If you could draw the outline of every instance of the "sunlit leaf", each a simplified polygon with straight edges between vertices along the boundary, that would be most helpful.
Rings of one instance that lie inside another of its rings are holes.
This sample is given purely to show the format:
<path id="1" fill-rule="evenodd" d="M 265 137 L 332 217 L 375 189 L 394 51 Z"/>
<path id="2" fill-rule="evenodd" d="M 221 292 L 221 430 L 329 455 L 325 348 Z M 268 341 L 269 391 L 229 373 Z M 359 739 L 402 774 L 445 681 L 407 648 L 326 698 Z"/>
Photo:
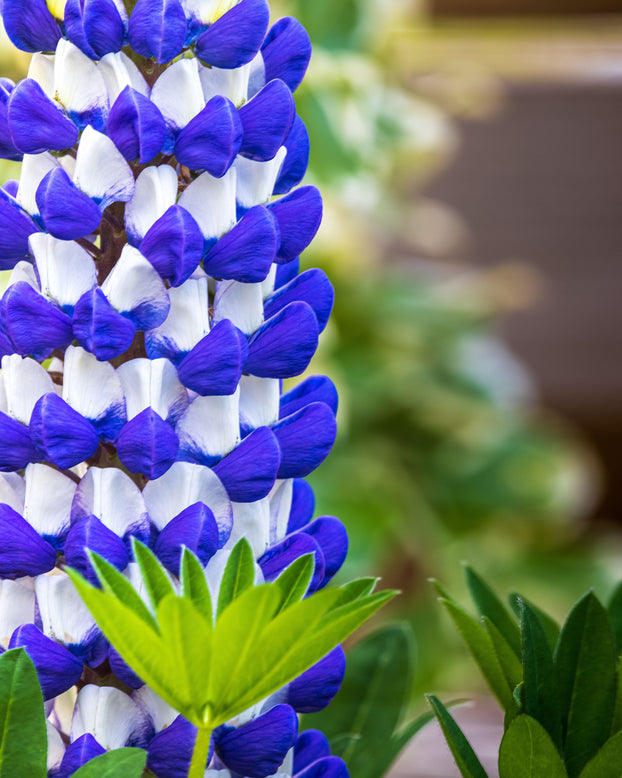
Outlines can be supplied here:
<path id="1" fill-rule="evenodd" d="M 255 567 L 252 549 L 247 539 L 243 536 L 233 548 L 227 561 L 219 590 L 217 612 L 219 616 L 231 602 L 246 590 L 253 586 L 255 575 Z"/>
<path id="2" fill-rule="evenodd" d="M 136 748 L 122 748 L 105 753 L 89 761 L 73 773 L 73 778 L 140 778 L 145 767 L 147 755 L 145 750 Z"/>
<path id="3" fill-rule="evenodd" d="M 307 592 L 313 575 L 315 563 L 315 554 L 305 554 L 297 559 L 284 570 L 275 582 L 282 593 L 282 601 L 280 606 L 280 610 L 284 610 L 290 605 L 302 599 Z"/>
<path id="4" fill-rule="evenodd" d="M 168 595 L 174 594 L 174 589 L 171 581 L 166 572 L 153 552 L 146 546 L 134 537 L 132 537 L 132 548 L 135 559 L 139 567 L 149 599 L 154 610 L 158 607 L 160 601 Z"/>
<path id="5" fill-rule="evenodd" d="M 213 620 L 213 609 L 211 597 L 204 570 L 199 560 L 188 548 L 184 547 L 182 554 L 181 565 L 181 578 L 182 592 L 183 596 L 191 601 L 197 609 L 206 619 Z"/>

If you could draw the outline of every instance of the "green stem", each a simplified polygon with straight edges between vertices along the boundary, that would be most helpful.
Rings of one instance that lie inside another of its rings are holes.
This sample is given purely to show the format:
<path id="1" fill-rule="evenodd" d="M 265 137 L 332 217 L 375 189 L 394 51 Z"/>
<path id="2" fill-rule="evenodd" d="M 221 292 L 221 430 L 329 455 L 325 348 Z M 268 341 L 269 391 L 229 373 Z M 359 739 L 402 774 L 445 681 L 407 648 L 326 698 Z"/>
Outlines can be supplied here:
<path id="1" fill-rule="evenodd" d="M 211 727 L 199 727 L 197 734 L 190 769 L 188 774 L 188 778 L 203 778 L 206 769 L 212 731 Z"/>

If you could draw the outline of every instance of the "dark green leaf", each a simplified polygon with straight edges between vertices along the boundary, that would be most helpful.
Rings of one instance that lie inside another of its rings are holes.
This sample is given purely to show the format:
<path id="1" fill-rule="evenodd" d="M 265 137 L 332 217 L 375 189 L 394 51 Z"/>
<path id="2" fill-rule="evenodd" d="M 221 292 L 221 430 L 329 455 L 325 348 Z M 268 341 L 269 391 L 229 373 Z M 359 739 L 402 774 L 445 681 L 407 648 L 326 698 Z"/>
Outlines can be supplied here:
<path id="1" fill-rule="evenodd" d="M 525 713 L 540 723 L 548 733 L 556 747 L 562 749 L 562 731 L 558 689 L 555 676 L 552 653 L 543 628 L 538 618 L 527 604 L 522 602 L 522 621 L 521 625 L 523 653 L 523 703 Z"/>
<path id="2" fill-rule="evenodd" d="M 233 548 L 226 564 L 221 583 L 218 597 L 217 612 L 219 616 L 231 602 L 248 589 L 253 586 L 255 575 L 255 567 L 253 553 L 248 540 L 243 536 Z"/>
<path id="3" fill-rule="evenodd" d="M 470 566 L 466 566 L 465 571 L 468 588 L 481 616 L 489 619 L 512 650 L 517 658 L 521 658 L 521 638 L 519 626 L 512 618 L 501 601 L 490 587 Z"/>
<path id="4" fill-rule="evenodd" d="M 612 735 L 622 730 L 622 659 L 618 658 L 617 673 L 616 696 L 614 708 L 614 712 L 610 734 Z"/>
<path id="5" fill-rule="evenodd" d="M 282 595 L 282 602 L 280 606 L 280 610 L 286 609 L 289 605 L 302 599 L 307 592 L 313 575 L 315 564 L 315 554 L 307 554 L 300 557 L 287 567 L 275 581 L 276 585 L 281 589 Z"/>
<path id="6" fill-rule="evenodd" d="M 513 690 L 522 682 L 523 670 L 521 662 L 493 622 L 485 616 L 482 619 L 484 626 L 490 637 L 494 649 L 509 686 Z"/>
<path id="7" fill-rule="evenodd" d="M 580 774 L 580 778 L 619 778 L 622 774 L 622 732 L 618 732 L 604 744 L 596 755 L 588 763 Z"/>
<path id="8" fill-rule="evenodd" d="M 188 548 L 184 547 L 182 554 L 181 567 L 181 580 L 183 596 L 191 600 L 199 612 L 209 621 L 213 621 L 213 609 L 211 597 L 207 583 L 204 570 L 199 560 Z"/>
<path id="9" fill-rule="evenodd" d="M 509 602 L 514 613 L 520 618 L 521 616 L 521 606 L 523 602 L 528 605 L 532 612 L 539 620 L 543 629 L 552 652 L 554 652 L 559 635 L 560 627 L 552 618 L 541 609 L 526 598 L 516 592 L 509 595 Z"/>
<path id="10" fill-rule="evenodd" d="M 605 742 L 611 730 L 614 712 L 617 676 L 617 648 L 606 610 L 591 591 L 580 599 L 571 611 L 561 631 L 555 656 L 555 667 L 558 683 L 562 717 L 565 727 L 564 753 L 569 776 L 574 778 Z"/>
<path id="11" fill-rule="evenodd" d="M 607 609 L 609 615 L 609 619 L 612 630 L 616 638 L 618 654 L 622 653 L 622 581 L 620 581 L 614 590 L 608 602 Z"/>
<path id="12" fill-rule="evenodd" d="M 8 650 L 0 656 L 0 778 L 45 778 L 47 774 L 46 758 L 47 750 L 47 734 L 42 694 L 34 665 L 23 648 Z"/>
<path id="13" fill-rule="evenodd" d="M 140 778 L 145 767 L 147 754 L 145 750 L 136 748 L 122 748 L 105 753 L 87 762 L 73 774 L 73 778 Z"/>
<path id="14" fill-rule="evenodd" d="M 534 719 L 526 715 L 521 715 L 514 719 L 504 736 L 500 747 L 499 758 L 499 772 L 500 778 L 567 778 L 567 774 L 561 757 L 550 737 L 544 728 Z"/>
<path id="15" fill-rule="evenodd" d="M 487 778 L 486 773 L 465 736 L 445 707 L 434 695 L 425 695 L 433 708 L 451 752 L 463 778 Z"/>
<path id="16" fill-rule="evenodd" d="M 165 569 L 161 564 L 153 552 L 146 546 L 134 537 L 132 537 L 132 548 L 134 557 L 139 567 L 152 608 L 156 609 L 162 599 L 169 595 L 174 594 L 174 589 L 171 581 Z"/>

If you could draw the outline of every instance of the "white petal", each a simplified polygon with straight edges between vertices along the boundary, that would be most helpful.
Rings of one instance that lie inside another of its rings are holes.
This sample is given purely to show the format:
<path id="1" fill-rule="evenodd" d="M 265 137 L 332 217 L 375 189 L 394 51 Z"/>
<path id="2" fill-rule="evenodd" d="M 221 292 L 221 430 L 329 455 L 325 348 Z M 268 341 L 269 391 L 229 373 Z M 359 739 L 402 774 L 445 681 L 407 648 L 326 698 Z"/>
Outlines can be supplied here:
<path id="1" fill-rule="evenodd" d="M 233 167 L 237 173 L 237 188 L 236 195 L 237 201 L 242 207 L 249 208 L 258 204 L 264 204 L 270 201 L 278 175 L 287 152 L 286 148 L 282 146 L 273 159 L 267 162 L 254 161 L 241 156 L 236 157 Z"/>
<path id="2" fill-rule="evenodd" d="M 243 425 L 254 429 L 261 426 L 270 426 L 278 420 L 280 395 L 280 383 L 278 379 L 261 378 L 249 375 L 242 375 L 240 382 L 240 420 Z"/>
<path id="3" fill-rule="evenodd" d="M 156 733 L 161 731 L 172 724 L 178 715 L 177 711 L 160 697 L 148 686 L 144 685 L 132 694 L 132 699 L 141 709 L 150 720 Z"/>
<path id="4" fill-rule="evenodd" d="M 104 80 L 95 63 L 68 40 L 61 38 L 57 46 L 54 66 L 54 96 L 69 112 L 81 115 L 93 112 L 105 114 L 109 107 L 106 86 Z"/>
<path id="5" fill-rule="evenodd" d="M 276 276 L 277 269 L 278 265 L 275 263 L 273 263 L 267 276 L 261 283 L 262 285 L 262 296 L 265 301 L 274 291 L 274 287 Z"/>
<path id="6" fill-rule="evenodd" d="M 251 503 L 232 503 L 234 520 L 232 533 L 226 545 L 226 549 L 232 549 L 242 537 L 246 537 L 251 546 L 253 553 L 256 558 L 262 555 L 270 545 L 270 507 L 268 497 Z"/>
<path id="7" fill-rule="evenodd" d="M 261 283 L 252 284 L 233 281 L 217 282 L 214 306 L 214 323 L 224 319 L 228 319 L 243 332 L 247 335 L 253 334 L 263 323 L 263 303 Z"/>
<path id="8" fill-rule="evenodd" d="M 143 496 L 152 521 L 158 529 L 162 529 L 184 509 L 200 501 L 207 505 L 213 512 L 217 522 L 221 525 L 229 523 L 232 515 L 231 503 L 224 487 L 213 471 L 204 466 L 177 461 L 164 475 L 157 479 L 149 481 L 143 490 Z"/>
<path id="9" fill-rule="evenodd" d="M 6 393 L 8 412 L 10 416 L 25 424 L 29 423 L 33 408 L 39 398 L 45 393 L 56 391 L 51 378 L 42 366 L 32 358 L 23 358 L 18 355 L 3 356 L 1 362 L 4 387 Z"/>
<path id="10" fill-rule="evenodd" d="M 180 440 L 180 447 L 191 450 L 196 449 L 209 456 L 224 456 L 233 450 L 240 442 L 239 421 L 239 389 L 233 395 L 223 396 L 196 397 L 177 425 L 176 430 Z"/>
<path id="11" fill-rule="evenodd" d="M 32 234 L 29 239 L 29 247 L 35 261 L 42 294 L 53 300 L 60 306 L 74 306 L 83 294 L 97 286 L 97 275 L 94 261 L 87 251 L 73 241 L 60 240 L 48 234 L 38 232 Z"/>
<path id="12" fill-rule="evenodd" d="M 24 498 L 26 486 L 24 480 L 18 473 L 0 473 L 0 503 L 6 504 L 22 515 L 24 506 Z"/>
<path id="13" fill-rule="evenodd" d="M 98 63 L 99 70 L 105 82 L 111 107 L 120 93 L 128 86 L 148 97 L 150 91 L 146 81 L 135 64 L 125 53 L 119 52 L 106 54 Z"/>
<path id="14" fill-rule="evenodd" d="M 61 736 L 57 729 L 48 721 L 46 721 L 47 735 L 47 772 L 58 769 L 65 753 L 65 746 Z"/>
<path id="15" fill-rule="evenodd" d="M 250 71 L 248 79 L 247 99 L 251 99 L 266 83 L 265 66 L 263 56 L 260 50 L 253 60 L 249 63 Z"/>
<path id="16" fill-rule="evenodd" d="M 157 106 L 169 124 L 178 129 L 185 127 L 191 119 L 205 107 L 206 102 L 204 97 L 198 70 L 198 62 L 195 58 L 189 59 L 183 58 L 167 68 L 158 78 L 152 89 L 151 99 Z"/>
<path id="17" fill-rule="evenodd" d="M 95 515 L 110 529 L 121 537 L 138 527 L 144 527 L 148 519 L 144 501 L 141 492 L 131 479 L 122 471 L 116 468 L 101 468 L 91 467 L 81 481 L 76 491 L 72 508 L 72 515 Z"/>
<path id="18" fill-rule="evenodd" d="M 7 288 L 18 282 L 24 282 L 26 283 L 38 291 L 40 291 L 39 283 L 33 266 L 31 263 L 25 260 L 20 260 L 15 266 L 11 272 L 7 286 Z"/>
<path id="19" fill-rule="evenodd" d="M 110 413 L 121 417 L 125 417 L 125 401 L 120 379 L 111 363 L 98 361 L 95 356 L 79 347 L 69 346 L 65 354 L 65 366 L 62 397 L 68 404 L 86 418 L 92 421 L 98 421 Z"/>
<path id="20" fill-rule="evenodd" d="M 157 328 L 149 331 L 149 339 L 154 345 L 160 343 L 169 350 L 178 353 L 188 352 L 210 331 L 209 318 L 208 278 L 201 278 L 188 280 L 180 286 L 169 289 L 170 310 L 167 318 L 164 323 Z"/>
<path id="21" fill-rule="evenodd" d="M 146 303 L 153 307 L 164 307 L 168 309 L 169 305 L 167 291 L 161 278 L 151 263 L 134 247 L 126 245 L 113 269 L 104 282 L 101 288 L 113 307 L 120 312 L 130 312 Z"/>
<path id="22" fill-rule="evenodd" d="M 164 419 L 174 420 L 184 411 L 188 404 L 188 397 L 186 389 L 179 381 L 176 369 L 169 360 L 162 358 L 152 360 L 140 358 L 123 363 L 117 370 L 117 374 L 120 380 L 126 398 L 128 419 L 131 419 L 149 406 Z"/>
<path id="23" fill-rule="evenodd" d="M 118 201 L 127 202 L 133 197 L 135 186 L 134 176 L 129 166 L 110 138 L 98 132 L 88 125 L 82 134 L 78 147 L 74 177 L 74 183 L 103 209 L 113 202 Z"/>
<path id="24" fill-rule="evenodd" d="M 237 4 L 238 0 L 182 0 L 182 4 L 187 15 L 190 16 L 204 24 L 210 24 L 217 20 L 221 16 Z"/>
<path id="25" fill-rule="evenodd" d="M 33 155 L 24 154 L 21 170 L 18 189 L 16 197 L 17 202 L 30 214 L 38 214 L 38 209 L 35 198 L 37 189 L 45 175 L 50 171 L 59 166 L 59 162 L 49 152 Z"/>
<path id="26" fill-rule="evenodd" d="M 35 587 L 37 602 L 41 618 L 44 634 L 66 645 L 82 643 L 92 629 L 96 628 L 96 623 L 74 586 L 66 574 L 61 573 L 50 575 L 41 575 L 36 578 Z"/>
<path id="27" fill-rule="evenodd" d="M 189 211 L 197 222 L 205 238 L 210 239 L 219 237 L 230 230 L 237 221 L 236 210 L 236 174 L 233 166 L 222 178 L 215 178 L 206 172 L 202 174 L 189 185 L 180 196 L 179 204 Z"/>
<path id="28" fill-rule="evenodd" d="M 55 469 L 43 464 L 28 464 L 25 473 L 25 484 L 24 517 L 39 534 L 47 536 L 58 537 L 68 528 L 70 521 L 71 508 L 77 485 L 71 478 Z"/>
<path id="29" fill-rule="evenodd" d="M 143 170 L 137 178 L 133 197 L 127 204 L 125 214 L 125 222 L 128 233 L 138 243 L 154 223 L 158 219 L 176 202 L 178 186 L 178 179 L 177 174 L 171 166 L 163 165 L 158 167 L 152 166 Z"/>
<path id="30" fill-rule="evenodd" d="M 293 480 L 290 479 L 276 481 L 268 497 L 270 508 L 270 544 L 275 544 L 281 541 L 287 534 L 287 530 L 291 509 L 293 494 Z"/>
<path id="31" fill-rule="evenodd" d="M 54 92 L 54 55 L 47 55 L 36 51 L 32 56 L 28 71 L 28 78 L 32 79 L 38 83 L 48 97 L 53 98 Z"/>
<path id="32" fill-rule="evenodd" d="M 247 99 L 249 76 L 251 69 L 251 63 L 234 69 L 222 69 L 214 67 L 199 66 L 199 73 L 205 102 L 217 95 L 225 96 L 237 106 L 242 105 Z"/>
<path id="33" fill-rule="evenodd" d="M 83 686 L 78 695 L 71 728 L 70 741 L 73 742 L 86 733 L 90 733 L 106 750 L 110 750 L 123 747 L 148 726 L 145 715 L 132 699 L 124 692 L 114 687 L 90 685 Z"/>
<path id="34" fill-rule="evenodd" d="M 0 581 L 0 646 L 7 648 L 13 631 L 19 626 L 26 623 L 34 623 L 35 613 L 35 593 L 31 588 L 17 581 L 5 579 Z"/>

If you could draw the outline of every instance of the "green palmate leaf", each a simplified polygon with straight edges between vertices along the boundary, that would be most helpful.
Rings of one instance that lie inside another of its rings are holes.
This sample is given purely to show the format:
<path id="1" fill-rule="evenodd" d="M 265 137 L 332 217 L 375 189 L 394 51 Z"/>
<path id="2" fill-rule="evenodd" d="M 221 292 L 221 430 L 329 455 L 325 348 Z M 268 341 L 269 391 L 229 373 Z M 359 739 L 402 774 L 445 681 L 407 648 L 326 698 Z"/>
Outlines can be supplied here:
<path id="1" fill-rule="evenodd" d="M 561 631 L 555 656 L 555 667 L 558 683 L 562 717 L 565 726 L 564 755 L 570 778 L 574 778 L 605 742 L 611 730 L 614 713 L 617 677 L 617 648 L 606 610 L 591 591 L 578 601 L 570 613 Z"/>
<path id="2" fill-rule="evenodd" d="M 156 609 L 162 599 L 169 595 L 174 594 L 174 589 L 171 581 L 168 575 L 153 552 L 134 537 L 132 537 L 132 547 L 134 558 L 138 564 L 152 607 Z"/>
<path id="3" fill-rule="evenodd" d="M 103 586 L 103 590 L 121 602 L 153 629 L 157 631 L 157 625 L 153 616 L 141 598 L 137 593 L 127 578 L 102 557 L 95 553 L 87 550 L 90 561 Z"/>
<path id="4" fill-rule="evenodd" d="M 560 629 L 559 625 L 541 609 L 526 598 L 516 592 L 509 595 L 509 602 L 514 613 L 520 618 L 521 616 L 521 609 L 522 603 L 527 604 L 532 612 L 539 620 L 543 629 L 552 652 L 554 652 L 559 635 Z"/>
<path id="5" fill-rule="evenodd" d="M 0 778 L 17 778 L 21 776 L 31 778 L 45 778 L 47 774 L 46 758 L 47 750 L 47 735 L 43 699 L 40 686 L 34 666 L 23 648 L 6 651 L 0 658 Z"/>
<path id="6" fill-rule="evenodd" d="M 509 686 L 513 689 L 522 682 L 523 670 L 521 662 L 494 623 L 485 616 L 481 619 L 485 628 L 488 633 L 499 662 Z"/>
<path id="7" fill-rule="evenodd" d="M 493 646 L 492 640 L 483 626 L 479 624 L 460 606 L 452 600 L 444 598 L 440 600 L 445 606 L 454 621 L 487 682 L 503 708 L 507 710 L 513 707 L 512 689 L 508 683 Z"/>
<path id="8" fill-rule="evenodd" d="M 445 707 L 434 695 L 426 695 L 433 709 L 458 768 L 463 778 L 488 778 L 486 773 L 465 736 Z"/>
<path id="9" fill-rule="evenodd" d="M 466 566 L 465 570 L 467 582 L 471 595 L 477 607 L 481 617 L 485 617 L 490 620 L 519 660 L 521 656 L 521 638 L 519 626 L 512 618 L 504 605 L 491 588 L 470 566 Z"/>
<path id="10" fill-rule="evenodd" d="M 292 604 L 302 599 L 307 592 L 313 575 L 315 564 L 315 554 L 307 554 L 298 558 L 284 570 L 275 582 L 281 591 L 282 595 L 282 601 L 279 610 L 284 610 Z"/>
<path id="11" fill-rule="evenodd" d="M 514 719 L 504 736 L 500 747 L 499 758 L 499 772 L 500 778 L 567 778 L 567 773 L 561 757 L 549 735 L 543 727 L 534 718 L 523 714 Z"/>
<path id="12" fill-rule="evenodd" d="M 523 666 L 523 708 L 526 714 L 539 722 L 548 733 L 557 748 L 562 749 L 562 731 L 558 689 L 555 676 L 552 653 L 541 623 L 529 606 L 523 603 L 521 628 L 522 634 Z"/>
<path id="13" fill-rule="evenodd" d="M 213 607 L 210 593 L 203 568 L 199 560 L 188 548 L 184 547 L 182 554 L 181 565 L 181 583 L 183 596 L 191 601 L 204 618 L 211 622 L 213 621 Z"/>
<path id="14" fill-rule="evenodd" d="M 619 732 L 607 741 L 598 752 L 587 764 L 580 774 L 580 778 L 619 778 L 622 774 L 622 733 Z"/>
<path id="15" fill-rule="evenodd" d="M 217 612 L 219 616 L 233 600 L 248 589 L 253 586 L 255 575 L 255 567 L 253 553 L 248 540 L 243 536 L 232 550 L 227 562 L 220 587 L 218 599 Z"/>
<path id="16" fill-rule="evenodd" d="M 124 748 L 114 750 L 96 757 L 85 764 L 73 774 L 73 778 L 140 778 L 145 767 L 147 755 L 145 750 L 136 748 Z"/>
<path id="17" fill-rule="evenodd" d="M 341 604 L 353 601 L 371 594 L 379 580 L 378 578 L 369 577 L 354 580 L 344 585 L 338 590 L 340 593 L 337 604 Z"/>
<path id="18" fill-rule="evenodd" d="M 609 600 L 607 607 L 611 627 L 616 638 L 618 653 L 622 653 L 622 580 L 614 590 Z"/>

